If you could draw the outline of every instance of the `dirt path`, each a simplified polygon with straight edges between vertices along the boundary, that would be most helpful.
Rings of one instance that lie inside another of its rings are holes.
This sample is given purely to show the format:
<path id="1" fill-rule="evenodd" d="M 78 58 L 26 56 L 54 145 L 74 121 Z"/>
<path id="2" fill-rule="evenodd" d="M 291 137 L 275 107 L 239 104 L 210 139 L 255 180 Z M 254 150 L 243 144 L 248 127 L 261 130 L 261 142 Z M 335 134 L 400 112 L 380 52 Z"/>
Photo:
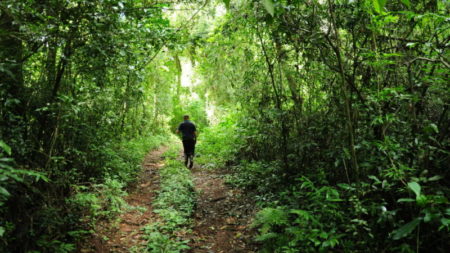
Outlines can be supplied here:
<path id="1" fill-rule="evenodd" d="M 96 233 L 90 243 L 91 247 L 79 251 L 85 253 L 89 252 L 104 253 L 111 252 L 128 253 L 132 247 L 141 245 L 146 242 L 142 237 L 142 228 L 149 223 L 154 222 L 157 218 L 153 212 L 152 207 L 152 202 L 159 187 L 159 176 L 158 169 L 164 166 L 162 158 L 162 154 L 168 149 L 163 147 L 151 152 L 145 158 L 143 164 L 143 169 L 136 184 L 130 189 L 129 194 L 125 199 L 128 204 L 131 208 L 120 215 L 116 222 L 107 222 L 101 223 L 97 226 Z"/>
<path id="2" fill-rule="evenodd" d="M 249 198 L 244 196 L 240 190 L 232 189 L 225 184 L 224 179 L 225 171 L 213 171 L 200 169 L 196 166 L 193 171 L 193 174 L 196 190 L 199 194 L 197 204 L 197 208 L 194 217 L 193 232 L 191 236 L 190 252 L 224 253 L 243 252 L 256 252 L 256 246 L 250 242 L 254 234 L 249 227 L 251 222 L 250 219 L 254 214 L 254 203 Z"/>
<path id="3" fill-rule="evenodd" d="M 254 203 L 239 190 L 228 187 L 225 183 L 224 177 L 227 173 L 223 171 L 216 171 L 201 169 L 196 165 L 192 171 L 195 188 L 198 193 L 197 206 L 193 217 L 192 232 L 184 236 L 189 240 L 191 249 L 187 252 L 198 253 L 217 253 L 256 252 L 256 245 L 251 243 L 254 234 L 249 226 L 254 213 Z M 121 214 L 116 221 L 103 222 L 97 225 L 95 234 L 85 247 L 78 251 L 84 253 L 104 253 L 111 252 L 124 253 L 145 244 L 142 229 L 146 225 L 157 221 L 158 217 L 153 211 L 152 204 L 159 186 L 159 169 L 164 166 L 162 154 L 168 149 L 164 147 L 150 153 L 144 158 L 143 169 L 136 184 L 129 190 L 129 194 L 125 199 L 131 208 Z"/>

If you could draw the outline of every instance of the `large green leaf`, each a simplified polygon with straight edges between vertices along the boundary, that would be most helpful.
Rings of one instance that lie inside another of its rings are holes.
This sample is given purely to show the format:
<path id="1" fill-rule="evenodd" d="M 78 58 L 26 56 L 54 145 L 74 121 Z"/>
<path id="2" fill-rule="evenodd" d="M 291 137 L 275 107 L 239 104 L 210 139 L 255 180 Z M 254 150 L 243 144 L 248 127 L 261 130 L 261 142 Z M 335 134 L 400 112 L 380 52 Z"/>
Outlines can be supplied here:
<path id="1" fill-rule="evenodd" d="M 11 155 L 11 149 L 7 144 L 0 140 L 0 148 L 4 150 L 8 155 Z"/>
<path id="2" fill-rule="evenodd" d="M 398 240 L 410 234 L 417 226 L 420 222 L 420 220 L 421 219 L 417 218 L 404 225 L 398 229 L 393 231 L 393 238 L 394 240 Z"/>
<path id="3" fill-rule="evenodd" d="M 274 15 L 275 10 L 274 8 L 274 4 L 272 0 L 262 0 L 262 3 L 269 14 L 273 17 Z"/>
<path id="4" fill-rule="evenodd" d="M 410 182 L 409 181 L 408 186 L 416 195 L 416 198 L 419 198 L 421 194 L 421 186 L 416 182 Z"/>
<path id="5" fill-rule="evenodd" d="M 44 173 L 30 170 L 15 170 L 15 173 L 18 174 L 28 175 L 27 176 L 33 177 L 36 182 L 41 180 L 45 182 L 49 182 L 49 178 L 46 177 Z"/>
<path id="6" fill-rule="evenodd" d="M 0 186 L 0 196 L 3 195 L 1 196 L 9 197 L 10 195 L 10 194 L 4 187 Z"/>
<path id="7" fill-rule="evenodd" d="M 387 1 L 388 0 L 372 0 L 375 11 L 381 14 L 384 13 L 384 7 Z"/>
<path id="8" fill-rule="evenodd" d="M 401 0 L 402 3 L 409 8 L 411 7 L 411 4 L 409 0 Z"/>

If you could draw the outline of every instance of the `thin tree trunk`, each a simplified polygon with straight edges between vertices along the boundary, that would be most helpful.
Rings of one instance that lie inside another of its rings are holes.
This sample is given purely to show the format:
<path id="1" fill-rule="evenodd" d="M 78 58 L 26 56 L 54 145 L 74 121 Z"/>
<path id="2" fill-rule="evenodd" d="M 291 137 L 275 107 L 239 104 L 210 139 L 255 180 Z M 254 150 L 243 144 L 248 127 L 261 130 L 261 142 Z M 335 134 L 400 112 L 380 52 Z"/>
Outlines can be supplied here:
<path id="1" fill-rule="evenodd" d="M 333 44 L 330 38 L 326 35 L 327 40 L 334 51 L 336 56 L 339 69 L 339 73 L 341 77 L 341 83 L 342 93 L 344 97 L 344 107 L 347 119 L 347 124 L 349 140 L 349 147 L 351 158 L 352 166 L 355 172 L 357 182 L 359 182 L 360 174 L 355 148 L 355 133 L 353 124 L 352 109 L 352 104 L 350 98 L 351 87 L 347 83 L 344 68 L 344 64 L 342 58 L 340 49 L 341 43 L 336 25 L 336 23 L 330 0 L 328 0 L 331 28 L 332 26 L 335 42 L 336 40 L 336 45 Z"/>

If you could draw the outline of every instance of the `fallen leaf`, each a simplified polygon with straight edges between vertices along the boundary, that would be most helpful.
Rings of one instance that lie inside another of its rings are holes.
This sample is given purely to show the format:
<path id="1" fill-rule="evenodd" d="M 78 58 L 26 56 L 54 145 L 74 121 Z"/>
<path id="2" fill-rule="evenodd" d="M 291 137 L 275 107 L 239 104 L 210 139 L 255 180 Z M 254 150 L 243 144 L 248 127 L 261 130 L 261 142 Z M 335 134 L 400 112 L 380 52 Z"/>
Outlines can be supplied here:
<path id="1" fill-rule="evenodd" d="M 226 218 L 226 223 L 229 224 L 235 224 L 236 223 L 236 219 L 233 217 L 230 217 Z"/>

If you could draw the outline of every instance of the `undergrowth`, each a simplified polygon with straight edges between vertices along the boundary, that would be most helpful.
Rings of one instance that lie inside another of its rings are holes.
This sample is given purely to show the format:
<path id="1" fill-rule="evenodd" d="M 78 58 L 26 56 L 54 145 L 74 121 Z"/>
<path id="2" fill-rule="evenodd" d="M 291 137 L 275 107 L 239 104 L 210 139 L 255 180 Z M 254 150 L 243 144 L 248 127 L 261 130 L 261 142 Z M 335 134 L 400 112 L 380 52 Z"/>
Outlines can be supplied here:
<path id="1" fill-rule="evenodd" d="M 105 147 L 102 153 L 105 162 L 103 170 L 104 172 L 103 181 L 92 184 L 75 184 L 71 186 L 73 193 L 66 200 L 67 207 L 72 215 L 76 224 L 75 229 L 67 234 L 77 242 L 81 242 L 87 234 L 94 233 L 96 224 L 99 220 L 112 219 L 116 218 L 125 208 L 129 208 L 123 197 L 127 196 L 125 188 L 137 178 L 137 175 L 141 169 L 141 163 L 143 158 L 148 151 L 154 149 L 163 144 L 167 137 L 163 135 L 143 137 Z M 59 248 L 55 248 L 55 252 L 59 252 Z"/>
<path id="2" fill-rule="evenodd" d="M 243 141 L 236 133 L 237 128 L 236 123 L 237 114 L 230 114 L 223 118 L 221 122 L 213 127 L 209 127 L 201 130 L 199 137 L 199 142 L 196 149 L 196 161 L 204 168 L 223 168 L 227 162 L 235 160 L 237 154 L 242 145 Z"/>
<path id="3" fill-rule="evenodd" d="M 253 227 L 259 232 L 255 239 L 261 246 L 261 252 L 277 252 L 281 253 L 302 252 L 363 252 L 369 247 L 375 252 L 415 252 L 415 248 L 421 247 L 420 241 L 433 235 L 437 238 L 443 238 L 450 230 L 450 212 L 448 200 L 446 196 L 447 190 L 442 185 L 442 176 L 430 175 L 428 171 L 405 174 L 400 181 L 390 174 L 371 175 L 357 183 L 332 182 L 327 171 L 319 166 L 314 170 L 288 177 L 281 161 L 272 161 L 239 157 L 239 153 L 245 152 L 246 147 L 240 141 L 236 141 L 243 130 L 236 124 L 226 122 L 210 128 L 206 132 L 201 151 L 202 159 L 207 164 L 234 165 L 229 167 L 232 173 L 227 176 L 227 183 L 242 188 L 253 195 L 260 210 L 255 216 Z M 435 244 L 446 244 L 436 238 Z M 438 253 L 444 249 L 439 246 L 435 246 Z M 323 166 L 328 166 L 324 163 L 319 164 Z M 229 158 L 235 161 L 228 162 Z"/>

